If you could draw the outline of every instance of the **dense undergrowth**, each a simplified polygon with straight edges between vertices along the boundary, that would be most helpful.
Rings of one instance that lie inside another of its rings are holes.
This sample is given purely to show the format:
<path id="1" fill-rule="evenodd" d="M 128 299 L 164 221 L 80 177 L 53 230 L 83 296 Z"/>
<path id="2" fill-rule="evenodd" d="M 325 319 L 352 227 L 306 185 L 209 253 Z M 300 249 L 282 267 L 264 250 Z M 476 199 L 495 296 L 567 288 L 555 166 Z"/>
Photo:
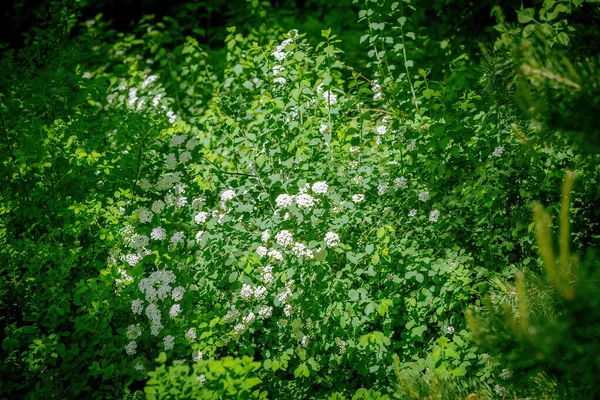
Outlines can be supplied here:
<path id="1" fill-rule="evenodd" d="M 395 2 L 311 3 L 315 12 L 294 18 L 286 11 L 258 1 L 232 2 L 223 27 L 202 28 L 193 15 L 209 6 L 197 0 L 183 4 L 175 17 L 145 17 L 127 32 L 117 32 L 105 18 L 80 19 L 90 5 L 65 0 L 46 3 L 43 21 L 20 50 L 5 49 L 0 66 L 1 170 L 0 234 L 2 263 L 0 268 L 1 396 L 8 398 L 283 398 L 376 399 L 595 398 L 600 391 L 594 379 L 600 374 L 597 264 L 600 233 L 598 209 L 600 165 L 597 113 L 600 105 L 599 54 L 589 42 L 598 37 L 599 10 L 595 1 L 535 1 L 527 8 L 492 3 L 464 10 L 458 2 Z M 473 21 L 479 15 L 493 15 L 493 27 Z"/>

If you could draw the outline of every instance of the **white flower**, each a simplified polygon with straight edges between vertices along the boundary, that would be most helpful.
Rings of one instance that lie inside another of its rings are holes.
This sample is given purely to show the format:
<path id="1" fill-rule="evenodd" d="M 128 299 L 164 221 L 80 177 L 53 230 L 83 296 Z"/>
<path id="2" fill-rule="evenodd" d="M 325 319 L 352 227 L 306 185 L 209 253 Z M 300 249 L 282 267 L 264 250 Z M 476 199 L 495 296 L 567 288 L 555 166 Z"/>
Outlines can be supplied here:
<path id="1" fill-rule="evenodd" d="M 275 201 L 278 208 L 284 208 L 289 207 L 293 204 L 294 200 L 295 199 L 291 196 L 286 194 L 280 194 L 276 199 Z"/>
<path id="2" fill-rule="evenodd" d="M 121 257 L 123 261 L 127 262 L 130 266 L 135 267 L 142 257 L 138 255 L 134 254 L 128 254 Z"/>
<path id="3" fill-rule="evenodd" d="M 193 361 L 197 362 L 201 360 L 203 357 L 203 355 L 201 351 L 199 350 L 194 350 L 192 354 L 192 357 Z"/>
<path id="4" fill-rule="evenodd" d="M 365 198 L 364 194 L 356 194 L 352 196 L 352 201 L 357 204 L 363 202 Z"/>
<path id="5" fill-rule="evenodd" d="M 175 113 L 171 110 L 169 110 L 166 115 L 167 115 L 169 122 L 169 123 L 173 124 L 175 121 L 177 117 Z"/>
<path id="6" fill-rule="evenodd" d="M 438 210 L 432 210 L 429 216 L 429 220 L 432 222 L 438 222 L 438 220 L 440 213 Z"/>
<path id="7" fill-rule="evenodd" d="M 262 306 L 260 310 L 259 311 L 259 317 L 260 319 L 264 319 L 269 318 L 272 314 L 272 307 L 268 306 Z"/>
<path id="8" fill-rule="evenodd" d="M 134 340 L 138 338 L 142 335 L 142 329 L 139 323 L 137 324 L 133 324 L 128 327 L 126 335 L 129 340 Z"/>
<path id="9" fill-rule="evenodd" d="M 308 343 L 308 337 L 305 335 L 304 335 L 301 340 L 301 344 L 303 347 L 307 347 Z"/>
<path id="10" fill-rule="evenodd" d="M 373 101 L 377 101 L 381 100 L 382 96 L 382 93 L 380 92 L 376 92 L 378 93 L 375 93 L 373 97 Z"/>
<path id="11" fill-rule="evenodd" d="M 160 331 L 163 327 L 160 321 L 152 321 L 151 328 L 151 334 L 156 337 L 160 332 Z"/>
<path id="12" fill-rule="evenodd" d="M 381 196 L 387 191 L 388 187 L 388 185 L 382 184 L 378 186 L 378 195 Z"/>
<path id="13" fill-rule="evenodd" d="M 282 261 L 283 259 L 283 255 L 280 251 L 273 249 L 268 252 L 268 254 L 269 258 L 273 260 Z"/>
<path id="14" fill-rule="evenodd" d="M 500 397 L 503 397 L 504 395 L 504 387 L 503 389 L 500 385 L 496 384 L 493 389 L 496 394 Z"/>
<path id="15" fill-rule="evenodd" d="M 402 188 L 406 187 L 407 181 L 407 179 L 403 177 L 399 177 L 394 179 L 394 187 L 396 190 Z"/>
<path id="16" fill-rule="evenodd" d="M 144 81 L 141 86 L 142 89 L 144 89 L 149 85 L 158 79 L 158 76 L 154 75 L 149 75 Z"/>
<path id="17" fill-rule="evenodd" d="M 234 326 L 234 335 L 240 336 L 246 329 L 246 325 L 242 324 L 244 323 L 240 323 Z"/>
<path id="18" fill-rule="evenodd" d="M 175 304 L 170 308 L 169 315 L 171 319 L 173 319 L 175 318 L 180 314 L 181 310 L 180 304 Z"/>
<path id="19" fill-rule="evenodd" d="M 196 338 L 196 330 L 195 328 L 191 328 L 186 332 L 185 337 L 188 341 L 193 342 Z"/>
<path id="20" fill-rule="evenodd" d="M 208 213 L 206 212 L 201 212 L 196 215 L 195 214 L 194 220 L 196 223 L 197 224 L 202 224 L 206 222 L 208 215 Z"/>
<path id="21" fill-rule="evenodd" d="M 286 304 L 284 307 L 284 314 L 288 317 L 290 317 L 292 312 L 292 306 L 290 304 Z"/>
<path id="22" fill-rule="evenodd" d="M 415 209 L 411 209 L 409 213 L 408 214 L 409 217 L 413 217 L 417 214 L 417 210 Z"/>
<path id="23" fill-rule="evenodd" d="M 340 241 L 339 236 L 339 235 L 333 232 L 328 232 L 325 236 L 324 240 L 328 248 L 333 248 L 338 246 Z"/>
<path id="24" fill-rule="evenodd" d="M 137 315 L 141 314 L 143 310 L 143 302 L 141 299 L 137 299 L 132 301 L 132 312 Z"/>
<path id="25" fill-rule="evenodd" d="M 384 135 L 387 131 L 388 130 L 387 126 L 381 125 L 382 126 L 377 126 L 375 130 L 377 135 Z"/>
<path id="26" fill-rule="evenodd" d="M 293 240 L 293 237 L 291 233 L 287 230 L 281 230 L 275 237 L 276 241 L 279 245 L 283 247 L 287 247 L 292 244 Z"/>
<path id="27" fill-rule="evenodd" d="M 181 301 L 183 297 L 185 290 L 183 287 L 179 286 L 173 289 L 172 294 L 171 296 L 174 301 Z"/>
<path id="28" fill-rule="evenodd" d="M 188 151 L 182 151 L 179 156 L 179 160 L 181 163 L 185 163 L 190 160 L 191 160 L 192 157 L 190 152 Z"/>
<path id="29" fill-rule="evenodd" d="M 418 199 L 424 202 L 428 201 L 429 197 L 429 193 L 428 191 L 424 191 L 420 193 L 419 192 Z"/>
<path id="30" fill-rule="evenodd" d="M 309 249 L 306 248 L 306 245 L 302 244 L 303 243 L 296 242 L 293 247 L 292 251 L 297 257 L 304 256 L 310 259 L 314 258 L 314 252 Z"/>
<path id="31" fill-rule="evenodd" d="M 256 250 L 257 255 L 261 258 L 262 258 L 267 255 L 268 251 L 268 249 L 267 248 L 263 246 L 259 246 Z"/>
<path id="32" fill-rule="evenodd" d="M 135 341 L 132 341 L 128 343 L 125 348 L 126 352 L 128 355 L 132 355 L 136 354 L 137 344 Z"/>
<path id="33" fill-rule="evenodd" d="M 171 335 L 166 335 L 163 340 L 164 346 L 164 350 L 167 351 L 173 349 L 174 345 L 174 340 L 175 338 Z"/>
<path id="34" fill-rule="evenodd" d="M 242 322 L 247 325 L 251 325 L 255 320 L 255 314 L 252 312 L 250 312 L 247 316 L 243 317 Z"/>
<path id="35" fill-rule="evenodd" d="M 271 236 L 270 231 L 268 230 L 264 230 L 261 235 L 261 239 L 263 243 L 267 243 Z M 265 253 L 266 255 L 266 252 Z"/>
<path id="36" fill-rule="evenodd" d="M 154 213 L 159 214 L 161 213 L 165 206 L 165 204 L 162 200 L 158 200 L 153 203 L 151 208 Z"/>
<path id="37" fill-rule="evenodd" d="M 504 146 L 499 146 L 495 148 L 493 153 L 491 154 L 495 157 L 500 157 L 504 151 L 505 150 Z"/>
<path id="38" fill-rule="evenodd" d="M 447 329 L 448 334 L 453 334 L 455 331 L 454 327 L 452 326 L 448 326 Z"/>
<path id="39" fill-rule="evenodd" d="M 165 156 L 165 167 L 170 170 L 175 169 L 177 165 L 177 161 L 176 157 L 174 153 L 171 153 Z"/>
<path id="40" fill-rule="evenodd" d="M 187 139 L 187 136 L 185 135 L 173 135 L 170 140 L 169 146 L 171 147 L 175 147 L 179 146 L 184 143 Z"/>
<path id="41" fill-rule="evenodd" d="M 284 86 L 286 83 L 286 79 L 282 77 L 278 77 L 274 79 L 273 82 L 282 85 L 280 86 Z"/>
<path id="42" fill-rule="evenodd" d="M 85 72 L 82 76 L 83 79 L 90 79 L 91 77 L 91 73 L 89 72 Z"/>
<path id="43" fill-rule="evenodd" d="M 277 75 L 282 72 L 285 68 L 283 66 L 279 65 L 275 65 L 272 70 L 273 75 Z"/>
<path id="44" fill-rule="evenodd" d="M 161 227 L 157 227 L 152 230 L 150 235 L 151 239 L 156 240 L 164 240 L 166 237 L 166 230 Z"/>
<path id="45" fill-rule="evenodd" d="M 254 290 L 254 296 L 256 300 L 262 300 L 266 297 L 267 291 L 266 287 L 262 286 L 257 286 Z"/>
<path id="46" fill-rule="evenodd" d="M 176 232 L 171 238 L 171 243 L 174 245 L 178 245 L 178 244 L 183 242 L 184 236 L 184 232 Z"/>
<path id="47" fill-rule="evenodd" d="M 139 220 L 143 223 L 147 223 L 152 221 L 153 213 L 147 209 L 143 207 L 142 207 L 137 210 L 138 212 L 138 216 Z"/>
<path id="48" fill-rule="evenodd" d="M 320 182 L 317 182 L 312 185 L 312 189 L 313 193 L 318 194 L 326 194 L 328 190 L 328 186 L 327 182 L 323 181 L 318 181 Z"/>
<path id="49" fill-rule="evenodd" d="M 243 284 L 243 285 L 240 291 L 240 295 L 242 298 L 243 299 L 247 301 L 254 295 L 254 292 L 252 288 L 249 284 Z"/>
<path id="50" fill-rule="evenodd" d="M 329 91 L 325 91 L 322 96 L 323 98 L 329 106 L 335 105 L 337 102 L 337 95 L 335 95 L 330 89 Z"/>
<path id="51" fill-rule="evenodd" d="M 320 133 L 324 133 L 328 130 L 328 126 L 324 124 L 321 124 L 319 129 Z"/>
<path id="52" fill-rule="evenodd" d="M 223 191 L 221 194 L 221 200 L 225 202 L 226 201 L 232 200 L 236 195 L 235 191 L 234 191 L 230 189 Z"/>
<path id="53" fill-rule="evenodd" d="M 511 378 L 512 374 L 511 370 L 507 368 L 506 368 L 502 370 L 500 374 L 500 378 L 506 380 Z"/>
<path id="54" fill-rule="evenodd" d="M 315 198 L 308 194 L 301 194 L 297 196 L 296 197 L 296 204 L 300 207 L 312 207 L 315 203 Z"/>
<path id="55" fill-rule="evenodd" d="M 206 379 L 205 375 L 201 374 L 203 375 L 199 375 L 196 379 L 196 381 L 198 381 L 200 385 L 204 385 L 203 384 L 206 380 Z"/>

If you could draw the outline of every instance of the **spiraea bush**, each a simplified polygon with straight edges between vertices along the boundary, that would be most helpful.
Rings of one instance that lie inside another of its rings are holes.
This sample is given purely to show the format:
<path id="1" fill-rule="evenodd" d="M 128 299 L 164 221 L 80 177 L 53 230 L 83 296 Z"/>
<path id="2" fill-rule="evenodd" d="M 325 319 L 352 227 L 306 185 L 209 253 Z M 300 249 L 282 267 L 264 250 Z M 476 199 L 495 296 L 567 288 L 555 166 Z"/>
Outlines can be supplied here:
<path id="1" fill-rule="evenodd" d="M 539 113 L 522 113 L 523 92 L 511 86 L 519 72 L 517 51 L 524 21 L 522 9 L 516 22 L 499 21 L 500 43 L 479 54 L 459 36 L 431 42 L 426 16 L 438 8 L 404 2 L 367 2 L 353 3 L 361 31 L 340 40 L 334 29 L 289 30 L 267 2 L 235 5 L 257 19 L 243 26 L 223 28 L 224 46 L 203 46 L 200 32 L 177 20 L 146 17 L 127 33 L 117 32 L 100 16 L 77 25 L 77 5 L 68 1 L 52 3 L 51 18 L 36 40 L 18 52 L 7 52 L 2 59 L 2 172 L 8 178 L 2 192 L 2 328 L 2 394 L 14 398 L 365 398 L 481 398 L 534 395 L 556 396 L 573 380 L 550 369 L 513 384 L 513 366 L 488 348 L 505 345 L 506 337 L 489 342 L 484 354 L 467 325 L 465 311 L 487 312 L 486 292 L 511 287 L 515 271 L 540 269 L 530 205 L 536 199 L 554 209 L 560 202 L 559 189 L 566 169 L 578 171 L 572 216 L 574 250 L 597 243 L 598 154 L 578 151 L 578 143 Z M 588 2 L 557 12 L 556 31 L 540 31 L 569 53 L 569 16 Z M 543 305 L 551 295 L 542 286 L 534 296 Z M 558 71 L 535 75 L 556 80 Z M 538 13 L 548 20 L 548 4 Z"/>

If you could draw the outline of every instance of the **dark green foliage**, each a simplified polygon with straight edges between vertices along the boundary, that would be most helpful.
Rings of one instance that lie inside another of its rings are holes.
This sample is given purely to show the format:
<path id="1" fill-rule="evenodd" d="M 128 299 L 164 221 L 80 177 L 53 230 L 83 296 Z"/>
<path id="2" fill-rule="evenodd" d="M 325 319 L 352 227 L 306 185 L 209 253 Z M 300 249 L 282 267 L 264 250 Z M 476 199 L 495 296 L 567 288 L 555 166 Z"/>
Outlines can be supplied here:
<path id="1" fill-rule="evenodd" d="M 28 32 L 23 45 L 6 49 L 0 62 L 0 231 L 1 396 L 9 398 L 312 398 L 349 399 L 430 398 L 596 398 L 599 341 L 597 256 L 591 248 L 600 248 L 599 124 L 600 59 L 596 48 L 588 44 L 598 33 L 598 6 L 592 1 L 534 1 L 529 9 L 510 2 L 475 2 L 467 7 L 457 1 L 273 1 L 188 1 L 165 4 L 163 16 L 146 15 L 144 7 L 114 21 L 95 13 L 114 2 L 41 1 L 38 24 Z M 576 171 L 572 197 L 570 251 L 586 255 L 568 275 L 546 275 L 537 240 L 530 204 L 541 201 L 552 215 L 561 209 L 560 185 L 567 171 Z M 155 271 L 170 270 L 185 294 L 152 300 L 142 283 Z M 148 311 L 136 312 L 135 300 L 157 305 L 163 318 L 159 334 L 151 333 Z M 314 205 L 277 205 L 279 195 L 313 194 Z M 294 244 L 281 245 L 274 235 L 284 230 L 293 234 Z M 286 254 L 283 260 L 259 254 L 263 245 Z M 265 297 L 243 293 L 245 287 L 269 290 Z M 273 267 L 271 283 L 263 283 L 267 261 Z M 466 309 L 481 317 L 467 326 Z M 167 202 L 164 212 L 153 210 L 156 200 Z M 159 226 L 166 231 L 164 239 L 154 237 Z M 270 304 L 273 316 L 258 316 Z M 313 185 L 327 182 L 325 193 Z M 158 187 L 175 175 L 177 182 Z"/>

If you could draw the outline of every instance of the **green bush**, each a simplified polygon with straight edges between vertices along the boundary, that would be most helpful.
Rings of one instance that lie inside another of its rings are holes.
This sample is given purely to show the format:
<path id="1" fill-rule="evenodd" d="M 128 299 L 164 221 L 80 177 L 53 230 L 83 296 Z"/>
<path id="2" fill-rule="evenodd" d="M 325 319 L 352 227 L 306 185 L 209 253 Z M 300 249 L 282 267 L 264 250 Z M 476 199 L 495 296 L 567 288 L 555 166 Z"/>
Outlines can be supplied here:
<path id="1" fill-rule="evenodd" d="M 241 12 L 228 21 L 239 24 L 211 34 L 195 25 L 193 12 L 210 12 L 201 1 L 181 5 L 179 18 L 146 16 L 127 33 L 115 31 L 101 15 L 78 24 L 79 2 L 49 2 L 48 21 L 22 50 L 5 52 L 0 66 L 3 149 L 0 167 L 5 180 L 0 211 L 2 331 L 2 395 L 14 398 L 184 398 L 432 398 L 510 396 L 558 396 L 568 387 L 593 395 L 587 380 L 574 378 L 594 360 L 542 369 L 535 363 L 521 365 L 522 372 L 496 354 L 512 355 L 513 338 L 498 335 L 482 344 L 466 324 L 465 310 L 483 313 L 494 310 L 484 295 L 512 291 L 512 278 L 519 269 L 535 274 L 540 265 L 530 208 L 535 200 L 557 211 L 561 199 L 556 191 L 567 169 L 578 175 L 572 210 L 574 253 L 598 244 L 598 155 L 592 146 L 582 151 L 582 143 L 593 143 L 595 128 L 570 101 L 585 102 L 588 114 L 596 107 L 596 57 L 577 63 L 564 61 L 590 50 L 576 44 L 594 30 L 579 27 L 590 3 L 546 2 L 536 8 L 498 13 L 497 42 L 477 49 L 465 32 L 437 38 L 430 30 L 450 31 L 455 21 L 430 17 L 441 12 L 438 4 L 369 1 L 318 6 L 315 16 L 330 9 L 357 10 L 357 20 L 327 29 L 311 17 L 291 19 L 288 12 L 257 2 L 227 5 Z M 548 309 L 545 315 L 562 315 L 564 306 L 547 286 L 532 291 L 531 301 Z M 546 348 L 556 357 L 563 349 L 557 343 L 580 343 L 565 327 Z M 506 379 L 508 367 L 524 381 Z M 482 25 L 478 39 L 491 40 Z M 581 313 L 596 304 L 593 295 Z M 511 328 L 504 318 L 497 329 Z"/>

